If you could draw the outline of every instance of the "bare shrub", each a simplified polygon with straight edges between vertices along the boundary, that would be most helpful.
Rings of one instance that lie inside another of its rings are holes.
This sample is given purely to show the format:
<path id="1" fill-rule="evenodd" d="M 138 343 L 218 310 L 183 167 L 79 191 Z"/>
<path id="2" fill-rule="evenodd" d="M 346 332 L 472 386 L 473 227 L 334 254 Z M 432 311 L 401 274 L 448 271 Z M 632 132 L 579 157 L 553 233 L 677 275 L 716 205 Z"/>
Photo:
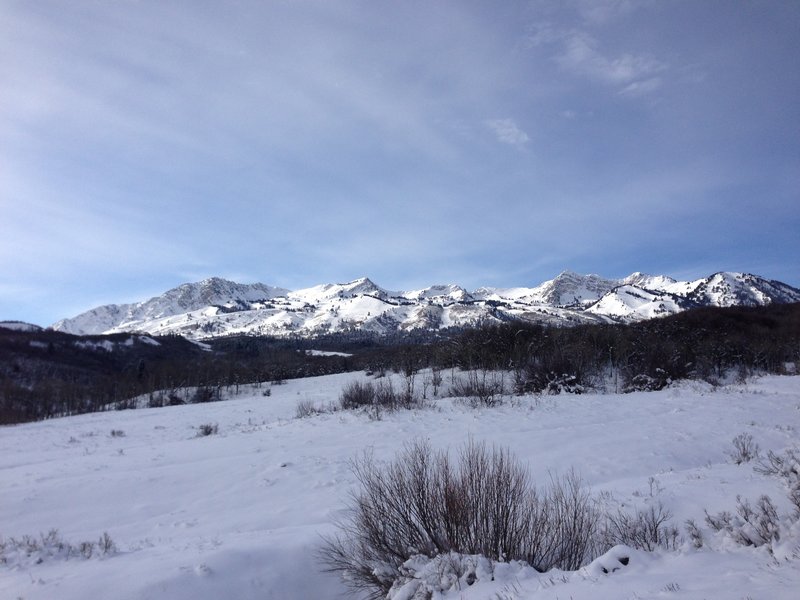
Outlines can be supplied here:
<path id="1" fill-rule="evenodd" d="M 542 572 L 555 567 L 571 570 L 581 566 L 594 548 L 597 517 L 589 496 L 573 472 L 560 479 L 552 478 L 549 488 L 542 491 L 535 489 L 527 472 L 508 450 L 471 442 L 462 447 L 457 464 L 446 452 L 434 452 L 427 442 L 418 441 L 407 446 L 394 462 L 382 469 L 368 453 L 353 463 L 353 470 L 362 488 L 353 498 L 349 517 L 339 525 L 339 535 L 325 539 L 320 558 L 328 570 L 342 573 L 351 587 L 368 593 L 371 598 L 383 598 L 401 574 L 400 566 L 412 556 L 421 554 L 431 558 L 451 552 L 482 555 L 491 560 L 524 560 Z"/>
<path id="2" fill-rule="evenodd" d="M 86 559 L 91 558 L 94 552 L 95 548 L 95 544 L 93 542 L 85 541 L 78 544 L 78 551 L 80 555 Z"/>
<path id="3" fill-rule="evenodd" d="M 84 541 L 75 545 L 63 539 L 57 529 L 52 529 L 46 534 L 41 534 L 37 537 L 29 535 L 25 535 L 20 538 L 0 539 L 0 564 L 9 564 L 15 568 L 28 565 L 39 564 L 52 559 L 62 559 L 67 560 L 73 557 L 89 559 L 95 556 L 107 556 L 116 554 L 117 547 L 107 532 L 102 535 L 98 542 Z"/>
<path id="4" fill-rule="evenodd" d="M 377 406 L 390 410 L 395 408 L 403 403 L 403 399 L 400 394 L 396 393 L 393 385 L 390 379 L 383 379 L 374 385 L 374 392 L 373 403 Z"/>
<path id="5" fill-rule="evenodd" d="M 504 373 L 485 369 L 467 371 L 466 378 L 462 377 L 455 379 L 450 389 L 450 396 L 465 398 L 474 409 L 480 406 L 492 407 L 501 403 L 505 390 Z"/>
<path id="6" fill-rule="evenodd" d="M 198 426 L 198 430 L 197 437 L 203 437 L 213 435 L 218 433 L 218 424 L 214 423 L 207 423 Z"/>
<path id="7" fill-rule="evenodd" d="M 100 552 L 104 555 L 111 555 L 116 554 L 117 550 L 116 545 L 113 540 L 108 533 L 109 532 L 104 532 L 98 541 L 97 546 Z"/>
<path id="8" fill-rule="evenodd" d="M 300 400 L 297 404 L 295 414 L 296 418 L 303 418 L 315 415 L 321 412 L 316 404 L 311 400 Z"/>
<path id="9" fill-rule="evenodd" d="M 110 433 L 111 437 L 125 437 L 125 431 L 121 430 L 112 429 Z"/>
<path id="10" fill-rule="evenodd" d="M 375 390 L 372 384 L 368 382 L 352 381 L 344 387 L 340 395 L 339 400 L 341 408 L 346 410 L 358 408 L 367 406 L 371 406 L 374 402 L 375 396 Z"/>
<path id="11" fill-rule="evenodd" d="M 345 386 L 340 395 L 339 404 L 344 409 L 370 408 L 371 418 L 380 419 L 381 410 L 395 410 L 399 408 L 414 408 L 422 405 L 421 401 L 415 394 L 413 384 L 409 384 L 410 378 L 406 376 L 402 391 L 396 391 L 391 381 L 387 379 L 382 379 L 376 383 L 355 381 Z"/>
<path id="12" fill-rule="evenodd" d="M 673 550 L 679 546 L 679 533 L 677 528 L 668 524 L 672 515 L 660 502 L 656 505 L 652 505 L 647 509 L 643 510 L 637 509 L 633 514 L 619 509 L 616 514 L 606 514 L 606 521 L 602 534 L 605 544 L 609 546 L 624 544 L 647 551 L 652 551 L 658 548 Z"/>
<path id="13" fill-rule="evenodd" d="M 196 389 L 191 399 L 191 403 L 200 403 L 217 402 L 221 400 L 221 390 L 219 386 L 215 387 L 211 386 L 201 386 Z"/>
<path id="14" fill-rule="evenodd" d="M 693 519 L 687 519 L 685 522 L 685 527 L 688 535 L 693 547 L 696 549 L 702 548 L 704 544 L 704 540 L 702 532 L 699 528 L 696 523 Z"/>
<path id="15" fill-rule="evenodd" d="M 795 509 L 793 517 L 797 520 L 800 519 L 800 451 L 796 448 L 790 448 L 785 451 L 783 455 L 776 454 L 772 450 L 768 452 L 766 459 L 762 459 L 754 468 L 755 471 L 764 475 L 778 477 L 783 479 L 788 488 L 788 498 Z"/>
<path id="16" fill-rule="evenodd" d="M 645 373 L 639 373 L 625 378 L 622 390 L 624 394 L 639 391 L 657 391 L 662 389 L 669 385 L 670 380 L 666 372 L 660 368 L 655 368 L 652 375 Z"/>
<path id="17" fill-rule="evenodd" d="M 715 515 L 711 515 L 706 510 L 706 522 L 713 530 L 726 533 L 737 543 L 744 546 L 766 546 L 771 550 L 773 543 L 780 540 L 780 522 L 776 508 L 768 496 L 762 495 L 753 507 L 747 499 L 737 496 L 736 516 L 725 510 Z"/>
<path id="18" fill-rule="evenodd" d="M 769 476 L 779 477 L 788 480 L 793 480 L 800 479 L 800 450 L 793 448 L 785 451 L 784 455 L 777 454 L 770 450 L 765 459 L 760 460 L 754 468 L 756 472 Z"/>
<path id="19" fill-rule="evenodd" d="M 311 400 L 307 399 L 303 400 L 300 400 L 297 405 L 295 414 L 296 418 L 303 418 L 311 416 L 333 412 L 335 411 L 335 407 L 329 403 L 324 405 L 317 404 Z"/>
<path id="20" fill-rule="evenodd" d="M 440 368 L 434 366 L 431 370 L 430 379 L 430 383 L 433 388 L 433 395 L 438 397 L 439 390 L 443 382 L 443 379 Z"/>
<path id="21" fill-rule="evenodd" d="M 727 453 L 731 459 L 735 464 L 739 465 L 743 463 L 748 462 L 759 457 L 760 451 L 758 444 L 754 442 L 752 435 L 748 433 L 741 433 L 734 437 L 732 441 L 733 449 Z"/>

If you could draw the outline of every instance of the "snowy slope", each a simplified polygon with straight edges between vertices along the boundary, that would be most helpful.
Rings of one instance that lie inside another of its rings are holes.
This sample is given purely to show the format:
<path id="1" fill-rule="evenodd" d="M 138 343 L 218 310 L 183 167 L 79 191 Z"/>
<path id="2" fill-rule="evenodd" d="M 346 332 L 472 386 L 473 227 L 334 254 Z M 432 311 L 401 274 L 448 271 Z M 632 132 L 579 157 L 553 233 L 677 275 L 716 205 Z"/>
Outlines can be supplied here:
<path id="1" fill-rule="evenodd" d="M 568 271 L 564 271 L 552 280 L 543 283 L 532 291 L 531 297 L 539 299 L 543 303 L 558 306 L 579 306 L 594 302 L 621 283 L 617 280 L 606 279 L 596 275 L 582 275 Z"/>
<path id="2" fill-rule="evenodd" d="M 40 331 L 43 329 L 41 327 L 36 325 L 20 321 L 0 321 L 0 328 L 15 331 Z"/>
<path id="3" fill-rule="evenodd" d="M 798 290 L 780 282 L 764 279 L 751 274 L 722 272 L 714 274 L 707 278 L 699 280 L 687 298 L 701 305 L 728 306 L 757 306 L 773 303 L 798 302 Z"/>
<path id="4" fill-rule="evenodd" d="M 357 483 L 348 462 L 369 448 L 378 461 L 391 460 L 407 440 L 424 437 L 436 448 L 456 450 L 469 438 L 509 446 L 538 483 L 574 467 L 593 492 L 610 504 L 645 508 L 661 501 L 678 527 L 692 517 L 708 541 L 699 551 L 684 543 L 677 551 L 631 552 L 630 568 L 604 575 L 596 563 L 573 573 L 538 573 L 512 565 L 496 565 L 496 577 L 436 597 L 442 600 L 535 600 L 563 598 L 613 600 L 623 598 L 794 599 L 800 586 L 800 556 L 791 550 L 800 542 L 800 531 L 786 534 L 773 557 L 764 550 L 737 546 L 713 534 L 704 522 L 704 512 L 734 511 L 737 493 L 751 500 L 768 493 L 783 515 L 789 511 L 784 485 L 753 470 L 751 464 L 734 465 L 727 454 L 733 437 L 746 431 L 762 448 L 779 452 L 798 443 L 800 390 L 799 377 L 769 377 L 744 385 L 715 389 L 704 384 L 682 383 L 659 392 L 618 395 L 524 397 L 492 409 L 472 409 L 448 399 L 438 400 L 433 408 L 384 414 L 380 421 L 351 411 L 294 419 L 296 402 L 306 400 L 320 404 L 335 401 L 342 386 L 362 373 L 293 381 L 272 388 L 269 398 L 253 387 L 228 402 L 130 411 L 115 411 L 0 428 L 0 533 L 5 542 L 57 528 L 62 538 L 74 545 L 108 532 L 119 550 L 115 555 L 86 559 L 17 554 L 8 552 L 0 566 L 0 597 L 33 600 L 109 598 L 120 600 L 210 600 L 219 598 L 288 600 L 353 598 L 335 575 L 322 572 L 314 557 L 322 534 L 331 533 Z M 198 438 L 199 425 L 217 423 L 218 434 Z"/>
<path id="5" fill-rule="evenodd" d="M 720 273 L 695 281 L 681 282 L 665 276 L 635 273 L 621 280 L 565 272 L 535 287 L 497 288 L 482 287 L 471 293 L 455 284 L 433 286 L 413 291 L 388 291 L 365 277 L 344 284 L 326 284 L 294 291 L 258 284 L 243 285 L 217 278 L 181 286 L 142 303 L 103 306 L 55 324 L 53 329 L 80 334 L 91 334 L 135 331 L 151 334 L 178 334 L 193 338 L 200 338 L 235 334 L 304 335 L 360 330 L 381 333 L 403 330 L 474 326 L 481 323 L 520 320 L 551 324 L 573 324 L 591 322 L 634 321 L 672 314 L 698 306 L 762 305 L 771 303 L 800 301 L 800 291 L 787 285 L 748 274 Z"/>
<path id="6" fill-rule="evenodd" d="M 260 284 L 240 284 L 220 278 L 209 278 L 198 283 L 181 285 L 168 291 L 161 295 L 140 303 L 102 306 L 82 314 L 74 319 L 66 319 L 54 324 L 53 329 L 76 334 L 88 334 L 104 331 L 148 331 L 147 323 L 173 316 L 185 314 L 215 306 L 231 310 L 248 306 L 251 302 L 267 300 L 277 296 L 285 296 L 289 290 Z"/>
<path id="7" fill-rule="evenodd" d="M 615 288 L 610 292 L 606 294 L 586 310 L 587 313 L 607 316 L 622 321 L 638 321 L 680 312 L 682 308 L 677 298 L 664 292 L 649 291 L 654 288 L 644 288 L 633 285 L 623 285 Z"/>

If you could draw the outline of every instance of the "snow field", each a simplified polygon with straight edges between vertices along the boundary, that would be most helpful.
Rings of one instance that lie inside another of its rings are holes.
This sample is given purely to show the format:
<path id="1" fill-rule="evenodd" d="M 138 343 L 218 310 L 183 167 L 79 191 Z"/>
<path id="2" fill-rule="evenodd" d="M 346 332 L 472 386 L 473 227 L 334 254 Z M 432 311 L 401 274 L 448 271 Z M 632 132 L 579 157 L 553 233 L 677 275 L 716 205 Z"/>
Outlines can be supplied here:
<path id="1" fill-rule="evenodd" d="M 57 530 L 65 540 L 76 544 L 108 532 L 120 550 L 114 557 L 49 559 L 39 564 L 16 555 L 0 568 L 0 598 L 43 599 L 119 598 L 124 599 L 301 598 L 328 599 L 351 596 L 336 575 L 322 573 L 313 555 L 323 534 L 332 533 L 356 485 L 348 462 L 369 448 L 378 460 L 389 462 L 408 440 L 427 438 L 433 447 L 458 450 L 468 438 L 508 446 L 542 485 L 551 476 L 575 468 L 592 491 L 613 506 L 646 507 L 661 502 L 673 515 L 673 525 L 692 517 L 706 534 L 707 547 L 697 551 L 686 546 L 676 552 L 635 553 L 629 568 L 604 576 L 592 565 L 578 572 L 540 574 L 513 565 L 499 566 L 495 579 L 443 594 L 442 598 L 702 598 L 795 598 L 800 581 L 797 528 L 773 558 L 763 549 L 741 548 L 710 532 L 702 512 L 734 511 L 737 494 L 753 500 L 768 493 L 782 514 L 790 511 L 783 482 L 754 472 L 751 464 L 731 464 L 732 437 L 747 431 L 765 452 L 800 444 L 800 377 L 768 377 L 737 386 L 713 389 L 706 384 L 682 382 L 662 391 L 621 395 L 570 395 L 514 398 L 497 408 L 472 409 L 453 399 L 433 400 L 428 408 L 382 414 L 380 421 L 358 412 L 338 412 L 295 419 L 297 402 L 335 403 L 343 386 L 365 374 L 342 374 L 292 381 L 273 387 L 268 397 L 259 389 L 242 386 L 240 395 L 221 403 L 98 413 L 0 429 L 0 534 L 5 540 Z M 202 424 L 218 424 L 216 435 L 198 436 Z"/>

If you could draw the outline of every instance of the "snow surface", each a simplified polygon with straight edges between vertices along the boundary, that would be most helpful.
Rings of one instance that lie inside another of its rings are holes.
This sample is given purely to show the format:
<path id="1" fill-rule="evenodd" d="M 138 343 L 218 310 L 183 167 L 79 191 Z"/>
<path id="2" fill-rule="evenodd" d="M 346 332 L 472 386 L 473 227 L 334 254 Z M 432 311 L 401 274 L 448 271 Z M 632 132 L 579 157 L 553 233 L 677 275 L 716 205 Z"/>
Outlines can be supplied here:
<path id="1" fill-rule="evenodd" d="M 42 328 L 36 325 L 20 321 L 0 321 L 0 328 L 15 331 L 23 331 L 30 332 L 41 331 Z"/>
<path id="2" fill-rule="evenodd" d="M 800 425 L 800 377 L 767 377 L 722 389 L 684 381 L 658 392 L 617 395 L 570 395 L 514 398 L 497 408 L 471 409 L 452 399 L 435 400 L 429 408 L 384 414 L 380 421 L 358 412 L 338 412 L 295 419 L 296 404 L 302 400 L 322 405 L 336 401 L 343 384 L 367 376 L 357 373 L 290 381 L 270 389 L 249 387 L 231 400 L 219 403 L 100 413 L 0 428 L 0 533 L 6 540 L 56 530 L 73 545 L 108 532 L 120 551 L 116 555 L 90 559 L 50 557 L 40 563 L 17 556 L 0 565 L 0 597 L 33 600 L 102 598 L 167 600 L 244 599 L 331 599 L 352 596 L 335 575 L 321 572 L 314 556 L 322 534 L 332 533 L 356 483 L 348 462 L 369 448 L 377 460 L 389 460 L 413 438 L 427 438 L 435 448 L 457 449 L 469 438 L 507 445 L 529 467 L 536 482 L 576 467 L 588 487 L 611 503 L 645 507 L 659 501 L 673 513 L 675 526 L 693 517 L 709 539 L 705 548 L 647 553 L 628 549 L 631 565 L 607 575 L 598 567 L 615 560 L 613 552 L 579 571 L 539 574 L 517 563 L 495 565 L 495 577 L 434 596 L 449 600 L 694 598 L 717 599 L 795 599 L 800 586 L 799 531 L 783 539 L 787 546 L 773 558 L 764 550 L 736 546 L 714 537 L 703 521 L 703 511 L 733 510 L 737 494 L 753 499 L 768 493 L 783 514 L 790 510 L 781 481 L 756 473 L 750 464 L 734 465 L 728 456 L 733 436 L 749 432 L 763 450 L 782 451 L 797 444 Z M 197 436 L 202 424 L 218 424 L 217 435 Z"/>

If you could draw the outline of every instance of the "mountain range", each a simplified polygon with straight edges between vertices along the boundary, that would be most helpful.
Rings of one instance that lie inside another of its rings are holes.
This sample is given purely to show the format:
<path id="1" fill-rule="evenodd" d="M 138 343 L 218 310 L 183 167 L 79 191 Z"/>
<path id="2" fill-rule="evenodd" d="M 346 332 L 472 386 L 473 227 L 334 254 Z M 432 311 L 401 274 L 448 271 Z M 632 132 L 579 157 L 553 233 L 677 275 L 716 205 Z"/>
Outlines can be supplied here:
<path id="1" fill-rule="evenodd" d="M 783 283 L 747 273 L 720 272 L 692 281 L 678 281 L 667 276 L 636 273 L 622 279 L 611 279 L 566 271 L 535 287 L 500 288 L 482 287 L 471 292 L 458 285 L 436 285 L 413 291 L 390 292 L 365 277 L 343 284 L 325 284 L 294 291 L 259 283 L 241 284 L 217 277 L 194 283 L 186 283 L 143 302 L 101 306 L 54 324 L 51 329 L 80 335 L 131 332 L 159 335 L 176 334 L 195 339 L 234 335 L 309 336 L 339 332 L 364 331 L 381 334 L 418 329 L 434 330 L 452 327 L 469 327 L 487 323 L 518 320 L 556 325 L 587 323 L 633 322 L 672 314 L 698 307 L 760 306 L 776 303 L 800 302 L 800 290 Z"/>

